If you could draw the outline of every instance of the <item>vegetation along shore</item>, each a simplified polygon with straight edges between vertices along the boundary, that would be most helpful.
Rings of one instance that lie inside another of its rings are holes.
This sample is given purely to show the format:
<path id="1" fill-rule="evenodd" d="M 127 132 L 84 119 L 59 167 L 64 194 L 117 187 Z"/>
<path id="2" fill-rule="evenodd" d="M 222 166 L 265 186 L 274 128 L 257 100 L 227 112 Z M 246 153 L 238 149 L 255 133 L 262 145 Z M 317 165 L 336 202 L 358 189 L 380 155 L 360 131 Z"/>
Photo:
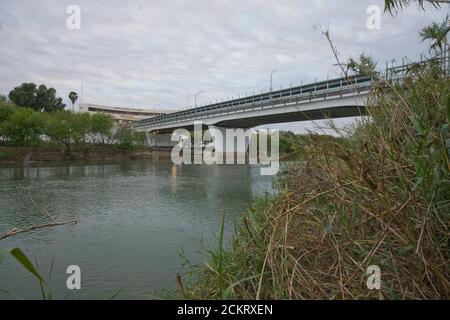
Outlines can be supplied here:
<path id="1" fill-rule="evenodd" d="M 261 198 L 250 206 L 231 243 L 223 243 L 222 232 L 219 236 L 218 246 L 207 251 L 204 264 L 192 266 L 188 277 L 178 280 L 181 297 L 208 299 L 448 299 L 450 295 L 449 251 L 450 191 L 450 81 L 447 70 L 433 59 L 425 63 L 409 66 L 405 80 L 401 82 L 386 81 L 375 70 L 375 61 L 363 56 L 345 63 L 338 61 L 345 72 L 354 71 L 371 73 L 377 83 L 371 94 L 368 110 L 370 117 L 344 137 L 321 136 L 314 134 L 296 140 L 291 156 L 298 160 L 285 165 L 277 180 L 278 194 Z M 447 21 L 425 28 L 421 35 L 425 41 L 435 38 L 430 50 L 438 56 L 443 47 L 442 36 L 448 33 Z M 368 266 L 378 266 L 382 276 L 381 290 L 370 290 L 366 284 Z M 324 33 L 336 53 L 329 33 Z"/>

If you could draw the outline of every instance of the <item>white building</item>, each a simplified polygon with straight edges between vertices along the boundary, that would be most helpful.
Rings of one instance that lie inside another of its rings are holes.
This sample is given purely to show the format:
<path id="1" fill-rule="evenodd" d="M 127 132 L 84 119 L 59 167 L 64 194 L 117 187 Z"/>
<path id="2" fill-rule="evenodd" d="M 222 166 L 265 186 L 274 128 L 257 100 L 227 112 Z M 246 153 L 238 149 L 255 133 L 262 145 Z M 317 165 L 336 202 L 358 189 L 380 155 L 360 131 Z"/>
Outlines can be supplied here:
<path id="1" fill-rule="evenodd" d="M 150 109 L 142 109 L 122 107 L 118 107 L 108 106 L 88 103 L 84 103 L 79 105 L 79 112 L 88 112 L 91 114 L 99 113 L 103 113 L 111 115 L 117 125 L 130 123 L 130 122 L 147 118 L 151 118 L 157 116 L 169 113 L 174 112 L 174 110 Z"/>

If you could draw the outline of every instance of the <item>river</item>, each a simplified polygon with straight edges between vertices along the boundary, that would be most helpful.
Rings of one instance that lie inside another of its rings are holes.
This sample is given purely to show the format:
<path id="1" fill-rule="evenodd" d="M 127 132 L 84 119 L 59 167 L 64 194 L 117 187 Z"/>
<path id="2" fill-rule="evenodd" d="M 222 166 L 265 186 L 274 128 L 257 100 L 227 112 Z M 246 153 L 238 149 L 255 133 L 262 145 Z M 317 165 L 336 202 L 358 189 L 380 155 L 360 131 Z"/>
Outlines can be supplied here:
<path id="1" fill-rule="evenodd" d="M 74 219 L 78 220 L 77 225 L 66 225 L 36 230 L 0 240 L 0 248 L 20 247 L 29 257 L 36 260 L 41 274 L 51 286 L 54 299 L 108 299 L 121 289 L 117 299 L 147 299 L 160 297 L 166 290 L 175 290 L 176 274 L 187 272 L 183 265 L 187 258 L 191 264 L 198 264 L 203 260 L 204 248 L 216 245 L 222 217 L 225 216 L 225 235 L 229 240 L 234 230 L 234 223 L 238 222 L 253 199 L 272 191 L 272 177 L 261 176 L 258 167 L 239 165 L 175 165 L 168 160 L 137 160 L 96 164 L 90 163 L 76 163 L 26 168 L 0 168 L 0 234 L 12 229 L 50 222 Z M 11 257 L 7 257 L 0 265 L 0 291 L 0 299 L 41 298 L 38 282 Z M 68 276 L 65 269 L 70 265 L 78 265 L 81 270 L 81 290 L 68 290 L 66 284 Z"/>

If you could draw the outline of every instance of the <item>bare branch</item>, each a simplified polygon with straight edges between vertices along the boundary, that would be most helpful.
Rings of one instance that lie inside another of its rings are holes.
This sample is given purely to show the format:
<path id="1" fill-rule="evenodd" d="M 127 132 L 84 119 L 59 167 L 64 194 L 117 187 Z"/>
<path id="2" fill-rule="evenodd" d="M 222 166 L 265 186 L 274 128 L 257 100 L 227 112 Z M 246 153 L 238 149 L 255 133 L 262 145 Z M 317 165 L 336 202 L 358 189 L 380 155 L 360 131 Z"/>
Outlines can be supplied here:
<path id="1" fill-rule="evenodd" d="M 70 224 L 76 224 L 79 222 L 76 220 L 68 220 L 70 221 L 56 222 L 38 225 L 34 225 L 26 228 L 20 229 L 16 228 L 6 232 L 5 234 L 1 235 L 0 236 L 0 240 L 17 235 L 17 234 L 27 232 L 38 229 L 46 228 L 56 226 Z"/>

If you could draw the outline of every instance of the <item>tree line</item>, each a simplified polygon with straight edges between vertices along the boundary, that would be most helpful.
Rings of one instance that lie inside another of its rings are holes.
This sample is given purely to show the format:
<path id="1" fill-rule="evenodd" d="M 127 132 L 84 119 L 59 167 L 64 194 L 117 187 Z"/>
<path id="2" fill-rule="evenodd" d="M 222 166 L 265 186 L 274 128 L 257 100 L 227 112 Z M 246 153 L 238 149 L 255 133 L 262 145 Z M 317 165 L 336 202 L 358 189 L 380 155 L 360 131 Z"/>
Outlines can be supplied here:
<path id="1" fill-rule="evenodd" d="M 145 137 L 142 133 L 136 133 L 125 127 L 115 127 L 111 116 L 103 113 L 92 114 L 86 113 L 75 113 L 66 110 L 61 98 L 56 98 L 56 91 L 52 88 L 48 88 L 44 85 L 37 86 L 32 83 L 25 83 L 9 92 L 8 98 L 0 95 L 0 143 L 10 146 L 19 147 L 26 146 L 59 145 L 63 146 L 69 155 L 74 144 L 87 144 L 112 145 L 123 150 L 132 150 L 138 145 L 143 144 Z M 69 97 L 73 106 L 77 97 L 76 92 L 70 92 Z"/>

